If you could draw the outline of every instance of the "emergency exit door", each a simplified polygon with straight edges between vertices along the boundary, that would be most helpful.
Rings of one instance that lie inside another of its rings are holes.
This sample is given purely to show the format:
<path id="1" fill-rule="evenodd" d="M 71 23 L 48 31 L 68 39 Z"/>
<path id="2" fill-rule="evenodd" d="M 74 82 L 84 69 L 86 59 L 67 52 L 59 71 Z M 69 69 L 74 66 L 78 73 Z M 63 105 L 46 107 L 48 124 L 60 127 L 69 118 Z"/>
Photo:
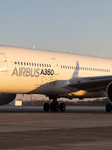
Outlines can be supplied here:
<path id="1" fill-rule="evenodd" d="M 59 73 L 59 68 L 57 60 L 55 58 L 51 58 L 53 67 L 54 69 L 54 75 L 58 75 Z"/>
<path id="2" fill-rule="evenodd" d="M 0 54 L 0 72 L 7 72 L 8 70 L 7 60 L 5 54 L 1 53 Z"/>

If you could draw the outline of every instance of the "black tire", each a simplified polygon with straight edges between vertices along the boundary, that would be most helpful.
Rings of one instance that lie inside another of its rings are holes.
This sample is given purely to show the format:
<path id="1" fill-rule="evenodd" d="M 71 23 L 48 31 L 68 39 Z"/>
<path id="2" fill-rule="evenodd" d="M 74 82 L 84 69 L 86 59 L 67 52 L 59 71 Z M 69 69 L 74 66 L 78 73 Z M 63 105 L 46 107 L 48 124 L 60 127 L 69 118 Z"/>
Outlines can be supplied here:
<path id="1" fill-rule="evenodd" d="M 57 111 L 55 112 L 59 111 L 59 106 L 58 102 L 53 103 L 53 101 L 50 105 L 50 109 L 52 112 Z"/>
<path id="2" fill-rule="evenodd" d="M 66 106 L 65 103 L 61 103 L 60 106 L 60 111 L 64 112 L 66 110 Z"/>
<path id="3" fill-rule="evenodd" d="M 112 106 L 109 102 L 106 106 L 106 112 L 111 112 L 112 110 Z"/>
<path id="4" fill-rule="evenodd" d="M 59 109 L 59 104 L 56 104 L 55 107 L 55 111 L 57 111 L 58 113 Z"/>
<path id="5" fill-rule="evenodd" d="M 48 112 L 50 108 L 49 103 L 45 103 L 43 106 L 44 111 L 47 112 Z"/>
<path id="6" fill-rule="evenodd" d="M 54 104 L 52 102 L 50 105 L 50 109 L 53 113 L 54 109 Z"/>

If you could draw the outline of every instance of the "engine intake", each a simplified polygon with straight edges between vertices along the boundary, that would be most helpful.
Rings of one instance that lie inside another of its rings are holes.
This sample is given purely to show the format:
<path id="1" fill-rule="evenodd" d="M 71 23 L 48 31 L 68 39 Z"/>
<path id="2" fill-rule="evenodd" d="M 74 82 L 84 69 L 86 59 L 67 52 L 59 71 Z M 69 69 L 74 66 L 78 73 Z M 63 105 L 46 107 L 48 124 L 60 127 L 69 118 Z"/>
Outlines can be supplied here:
<path id="1" fill-rule="evenodd" d="M 106 91 L 107 99 L 109 102 L 110 103 L 112 104 L 112 82 L 110 82 L 107 87 Z"/>
<path id="2" fill-rule="evenodd" d="M 4 93 L 0 94 L 0 105 L 4 105 L 9 103 L 15 99 L 16 95 L 17 94 L 2 94 Z"/>

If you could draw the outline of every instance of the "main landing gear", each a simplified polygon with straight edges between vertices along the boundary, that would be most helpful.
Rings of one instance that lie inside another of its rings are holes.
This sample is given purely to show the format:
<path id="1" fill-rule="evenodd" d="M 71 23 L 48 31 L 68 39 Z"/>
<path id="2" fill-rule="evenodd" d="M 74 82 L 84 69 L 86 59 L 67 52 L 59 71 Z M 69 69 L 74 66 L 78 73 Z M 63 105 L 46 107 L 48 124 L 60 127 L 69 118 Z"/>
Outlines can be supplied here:
<path id="1" fill-rule="evenodd" d="M 53 99 L 53 102 L 51 104 L 47 103 L 46 102 L 43 106 L 44 111 L 47 112 L 50 110 L 53 112 L 58 112 L 59 110 L 63 112 L 64 111 L 66 110 L 66 106 L 65 103 L 60 103 L 60 105 L 57 101 L 57 99 Z"/>
<path id="2" fill-rule="evenodd" d="M 111 112 L 112 110 L 112 104 L 108 103 L 107 102 L 106 108 L 106 112 Z"/>

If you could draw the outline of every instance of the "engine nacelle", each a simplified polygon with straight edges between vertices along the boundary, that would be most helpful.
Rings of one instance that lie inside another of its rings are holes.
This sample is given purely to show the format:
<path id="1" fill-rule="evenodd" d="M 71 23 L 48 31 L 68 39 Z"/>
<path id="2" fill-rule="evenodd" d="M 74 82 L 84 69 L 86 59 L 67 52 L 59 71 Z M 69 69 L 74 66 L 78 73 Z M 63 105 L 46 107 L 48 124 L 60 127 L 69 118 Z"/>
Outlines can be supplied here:
<path id="1" fill-rule="evenodd" d="M 0 105 L 4 105 L 9 103 L 15 99 L 16 95 L 17 94 L 2 94 L 4 93 L 0 94 Z"/>
<path id="2" fill-rule="evenodd" d="M 109 102 L 110 103 L 112 104 L 112 82 L 110 82 L 107 87 L 106 91 L 107 99 Z"/>

